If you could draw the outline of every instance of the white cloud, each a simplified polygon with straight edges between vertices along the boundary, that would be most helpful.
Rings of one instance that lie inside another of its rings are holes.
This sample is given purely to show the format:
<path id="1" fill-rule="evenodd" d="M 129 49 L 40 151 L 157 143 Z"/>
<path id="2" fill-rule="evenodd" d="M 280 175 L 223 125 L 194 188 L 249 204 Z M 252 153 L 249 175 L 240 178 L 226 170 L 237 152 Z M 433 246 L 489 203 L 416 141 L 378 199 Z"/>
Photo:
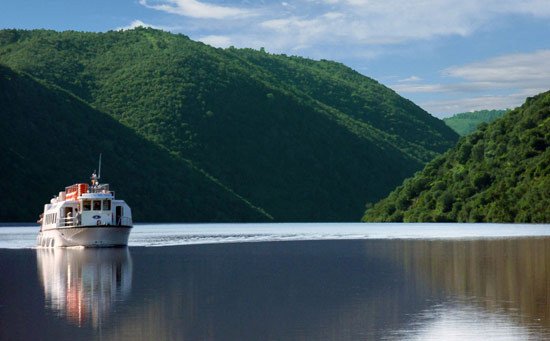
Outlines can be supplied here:
<path id="1" fill-rule="evenodd" d="M 550 89 L 550 50 L 541 50 L 531 53 L 511 54 L 460 66 L 452 66 L 442 71 L 443 76 L 450 82 L 445 84 L 433 84 L 417 82 L 399 82 L 391 87 L 401 94 L 414 93 L 424 93 L 433 94 L 442 93 L 467 95 L 456 99 L 432 100 L 421 104 L 426 110 L 436 113 L 455 113 L 461 111 L 467 111 L 485 109 L 500 109 L 518 106 L 523 102 L 525 98 Z"/>
<path id="2" fill-rule="evenodd" d="M 441 117 L 446 117 L 451 116 L 456 113 L 492 109 L 503 109 L 514 108 L 520 105 L 525 101 L 526 97 L 534 95 L 535 94 L 527 94 L 523 92 L 519 92 L 508 95 L 490 95 L 473 97 L 428 101 L 419 104 L 422 108 L 431 113 L 436 113 L 436 116 Z"/>
<path id="3" fill-rule="evenodd" d="M 329 40 L 340 40 L 364 44 L 392 44 L 417 39 L 424 39 L 444 35 L 467 35 L 479 26 L 478 20 L 472 20 L 481 12 L 476 3 L 469 1 L 472 5 L 465 5 L 458 1 L 443 0 L 438 2 L 428 1 L 408 1 L 396 0 L 374 1 L 325 1 L 329 6 L 324 11 L 322 6 L 311 8 L 304 6 L 300 7 L 292 17 L 278 18 L 271 18 L 262 23 L 263 27 L 271 29 L 277 33 L 286 35 L 290 42 L 307 39 L 312 43 Z"/>
<path id="4" fill-rule="evenodd" d="M 166 31 L 175 31 L 180 29 L 182 27 L 176 26 L 171 26 L 155 25 L 146 23 L 140 20 L 137 19 L 132 21 L 129 25 L 121 27 L 115 28 L 115 30 L 129 30 L 134 29 L 138 27 L 154 28 L 155 29 Z"/>
<path id="5" fill-rule="evenodd" d="M 550 16 L 550 8 L 548 0 L 525 0 L 523 1 L 505 1 L 500 4 L 503 7 L 497 7 L 498 11 L 506 13 L 517 13 L 533 15 L 533 16 L 545 18 Z"/>
<path id="6" fill-rule="evenodd" d="M 319 45 L 350 46 L 365 48 L 369 46 L 398 44 L 449 36 L 468 36 L 505 15 L 527 15 L 539 17 L 550 17 L 550 1 L 526 0 L 519 2 L 515 0 L 440 0 L 436 1 L 422 0 L 296 0 L 278 3 L 278 8 L 271 4 L 255 10 L 256 17 L 250 20 L 248 28 L 239 32 L 244 40 L 247 36 L 257 38 L 260 30 L 265 43 L 276 41 L 282 50 L 292 50 L 300 46 L 314 47 Z"/>
<path id="7" fill-rule="evenodd" d="M 193 18 L 206 19 L 231 19 L 240 18 L 253 15 L 253 11 L 235 7 L 215 5 L 194 0 L 139 0 L 140 4 L 149 8 L 170 13 Z"/>
<path id="8" fill-rule="evenodd" d="M 456 66 L 445 69 L 444 74 L 451 77 L 461 78 L 473 82 L 484 82 L 493 85 L 510 86 L 533 87 L 550 86 L 550 50 L 542 50 L 532 53 L 512 54 L 462 66 Z"/>
<path id="9" fill-rule="evenodd" d="M 397 82 L 402 83 L 417 82 L 423 80 L 420 77 L 413 75 L 407 78 L 398 80 Z"/>
<path id="10" fill-rule="evenodd" d="M 128 25 L 123 27 L 119 27 L 114 30 L 130 30 L 139 27 L 148 27 L 152 28 L 161 29 L 160 27 L 145 23 L 143 21 L 139 20 L 134 20 Z"/>
<path id="11" fill-rule="evenodd" d="M 456 92 L 487 91 L 492 90 L 518 88 L 538 91 L 542 89 L 550 88 L 550 50 L 542 50 L 531 53 L 513 54 L 501 56 L 483 61 L 460 66 L 453 66 L 441 71 L 446 78 L 462 79 L 458 82 L 453 82 L 445 84 L 429 84 L 414 82 L 409 83 L 402 80 L 392 87 L 397 91 L 404 93 Z"/>
<path id="12" fill-rule="evenodd" d="M 337 29 L 340 27 L 345 26 L 346 14 L 339 12 L 327 12 L 313 19 L 304 18 L 296 16 L 267 20 L 260 23 L 261 28 L 266 29 L 269 36 L 276 36 L 282 48 L 294 49 L 298 46 L 310 46 L 322 44 L 332 44 L 350 39 L 347 32 Z"/>
<path id="13" fill-rule="evenodd" d="M 230 37 L 219 35 L 209 35 L 207 36 L 201 37 L 196 40 L 198 40 L 204 43 L 212 46 L 217 47 L 225 48 L 230 46 L 234 44 L 233 43 Z"/>
<path id="14" fill-rule="evenodd" d="M 508 14 L 550 17 L 550 0 L 460 0 L 305 0 L 286 0 L 282 2 L 258 2 L 242 1 L 240 6 L 214 4 L 212 0 L 139 0 L 140 4 L 149 8 L 182 16 L 191 19 L 218 19 L 226 25 L 219 25 L 210 21 L 201 21 L 203 30 L 207 30 L 209 34 L 240 35 L 239 41 L 263 39 L 262 45 L 270 45 L 274 40 L 280 46 L 279 50 L 291 50 L 299 46 L 307 46 L 312 47 L 329 44 L 340 46 L 344 45 L 365 46 L 396 44 L 418 40 L 427 40 L 435 37 L 454 36 L 468 36 L 494 20 Z M 193 21 L 194 27 L 200 30 L 201 24 Z M 238 23 L 235 19 L 241 19 Z"/>
<path id="15" fill-rule="evenodd" d="M 276 53 L 297 53 L 307 57 L 334 59 L 347 62 L 353 60 L 364 65 L 354 65 L 358 69 L 369 64 L 364 61 L 394 52 L 406 56 L 417 52 L 412 46 L 429 46 L 422 41 L 455 36 L 466 37 L 482 30 L 493 31 L 497 22 L 504 22 L 507 26 L 515 18 L 550 18 L 550 0 L 544 0 L 369 0 L 282 0 L 278 1 L 220 0 L 139 0 L 140 4 L 152 9 L 178 15 L 170 18 L 172 22 L 180 20 L 184 23 L 185 33 L 208 44 L 219 47 L 233 46 L 258 48 L 263 46 Z M 432 102 L 424 102 L 437 113 L 454 111 L 441 109 L 453 107 L 451 96 L 472 98 L 469 107 L 476 107 L 475 103 L 508 106 L 520 104 L 519 95 L 521 88 L 529 96 L 548 88 L 550 55 L 549 49 L 531 54 L 509 55 L 466 65 L 453 66 L 441 71 L 441 80 L 430 82 L 423 80 L 428 77 L 417 70 L 407 71 L 418 75 L 393 80 L 393 89 L 404 94 L 417 94 L 414 100 L 421 103 L 430 95 Z M 394 72 L 398 73 L 407 66 L 400 65 Z M 368 73 L 381 72 L 367 67 Z M 475 55 L 475 51 L 463 51 Z M 442 98 L 438 104 L 434 98 Z"/>
<path id="16" fill-rule="evenodd" d="M 491 89 L 493 90 L 510 88 L 510 86 L 505 84 L 486 82 L 460 82 L 456 83 L 437 84 L 421 83 L 411 83 L 407 84 L 399 83 L 391 86 L 392 88 L 400 93 L 447 93 L 451 92 L 458 93 L 466 93 L 477 92 Z"/>

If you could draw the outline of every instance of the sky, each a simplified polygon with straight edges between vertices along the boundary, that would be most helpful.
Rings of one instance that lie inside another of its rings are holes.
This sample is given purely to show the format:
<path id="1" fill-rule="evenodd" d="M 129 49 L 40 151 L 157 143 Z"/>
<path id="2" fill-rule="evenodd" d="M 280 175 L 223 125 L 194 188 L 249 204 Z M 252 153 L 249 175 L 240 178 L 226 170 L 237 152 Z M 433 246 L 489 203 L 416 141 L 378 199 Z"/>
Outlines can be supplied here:
<path id="1" fill-rule="evenodd" d="M 283 1 L 261 0 L 22 0 L 15 1 L 3 0 L 0 4 L 0 28 L 16 28 L 29 29 L 42 28 L 58 30 L 101 31 L 128 29 L 138 26 L 147 26 L 185 35 L 216 47 L 246 47 L 258 49 L 264 47 L 267 52 L 338 61 L 391 88 L 437 117 L 446 117 L 456 113 L 476 110 L 513 108 L 522 104 L 525 98 L 550 89 L 550 0 L 287 0 Z"/>

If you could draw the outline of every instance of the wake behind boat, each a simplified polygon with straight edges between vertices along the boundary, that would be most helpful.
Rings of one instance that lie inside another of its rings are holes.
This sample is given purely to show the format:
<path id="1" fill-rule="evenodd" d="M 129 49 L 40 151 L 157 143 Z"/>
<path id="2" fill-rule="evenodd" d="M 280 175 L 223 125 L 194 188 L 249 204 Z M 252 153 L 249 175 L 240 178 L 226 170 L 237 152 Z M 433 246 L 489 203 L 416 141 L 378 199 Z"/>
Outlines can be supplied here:
<path id="1" fill-rule="evenodd" d="M 68 247 L 75 246 L 94 247 L 123 246 L 127 245 L 130 232 L 133 225 L 130 207 L 122 200 L 115 199 L 115 193 L 109 189 L 109 184 L 99 184 L 99 177 L 94 172 L 91 179 L 91 185 L 80 183 L 69 186 L 44 206 L 44 211 L 38 222 L 41 226 L 37 239 L 37 245 L 44 247 Z"/>

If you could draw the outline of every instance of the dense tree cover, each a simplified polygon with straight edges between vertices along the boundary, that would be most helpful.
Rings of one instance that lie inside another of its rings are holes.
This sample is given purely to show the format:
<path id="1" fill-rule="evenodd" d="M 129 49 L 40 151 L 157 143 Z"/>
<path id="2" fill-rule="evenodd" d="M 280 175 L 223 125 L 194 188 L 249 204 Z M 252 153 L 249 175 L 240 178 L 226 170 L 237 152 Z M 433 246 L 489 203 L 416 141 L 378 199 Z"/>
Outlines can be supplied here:
<path id="1" fill-rule="evenodd" d="M 139 28 L 134 30 L 102 33 L 6 30 L 0 31 L 0 62 L 74 94 L 95 109 L 107 114 L 154 144 L 206 171 L 232 190 L 281 221 L 351 221 L 359 219 L 365 199 L 375 201 L 386 195 L 405 178 L 421 168 L 423 164 L 453 144 L 458 137 L 452 130 L 409 101 L 402 98 L 389 89 L 337 63 L 274 55 L 246 49 L 218 49 L 192 41 L 186 37 L 151 29 Z"/>
<path id="2" fill-rule="evenodd" d="M 0 221 L 31 221 L 37 218 L 43 206 L 53 196 L 70 184 L 87 181 L 97 164 L 98 153 L 103 152 L 102 181 L 112 182 L 111 188 L 132 207 L 136 221 L 167 221 L 182 220 L 198 222 L 215 221 L 269 221 L 270 217 L 221 185 L 188 162 L 149 142 L 105 113 L 93 109 L 76 97 L 59 88 L 42 84 L 28 76 L 19 74 L 0 64 L 0 145 L 2 149 L 0 168 L 3 179 L 0 184 Z"/>
<path id="3" fill-rule="evenodd" d="M 483 124 L 473 133 L 462 138 L 455 147 L 435 159 L 413 177 L 407 180 L 387 197 L 368 209 L 363 217 L 363 221 L 399 221 L 412 222 L 447 221 L 470 222 L 550 222 L 550 107 L 550 91 L 526 100 L 523 106 L 507 113 L 501 118 L 489 124 Z"/>
<path id="4" fill-rule="evenodd" d="M 365 77 L 353 70 L 339 63 L 323 60 L 318 62 L 299 57 L 288 57 L 284 55 L 273 55 L 250 49 L 228 49 L 238 57 L 242 57 L 256 65 L 260 66 L 269 73 L 269 77 L 285 85 L 294 91 L 310 97 L 316 101 L 330 107 L 337 108 L 348 117 L 354 118 L 355 122 L 363 122 L 377 128 L 382 132 L 371 132 L 390 142 L 397 148 L 424 161 L 429 161 L 439 153 L 446 151 L 456 138 L 455 134 L 444 127 L 443 122 L 430 115 L 410 101 L 396 94 L 390 89 L 369 78 Z"/>
<path id="5" fill-rule="evenodd" d="M 466 135 L 476 130 L 478 126 L 482 123 L 489 123 L 500 117 L 508 111 L 506 110 L 482 110 L 478 111 L 468 112 L 456 114 L 450 117 L 442 119 L 444 122 L 457 133 L 462 136 Z"/>

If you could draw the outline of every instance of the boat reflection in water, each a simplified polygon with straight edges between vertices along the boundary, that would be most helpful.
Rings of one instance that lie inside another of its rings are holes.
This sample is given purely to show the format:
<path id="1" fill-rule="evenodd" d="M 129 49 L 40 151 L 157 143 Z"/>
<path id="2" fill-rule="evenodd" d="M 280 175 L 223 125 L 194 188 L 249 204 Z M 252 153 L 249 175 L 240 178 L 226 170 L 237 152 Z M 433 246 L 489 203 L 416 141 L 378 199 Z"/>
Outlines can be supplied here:
<path id="1" fill-rule="evenodd" d="M 46 295 L 46 307 L 70 323 L 52 323 L 51 316 L 36 315 L 37 323 L 42 329 L 17 331 L 3 335 L 1 325 L 17 325 L 19 313 L 17 304 L 6 304 L 0 311 L 0 339 L 30 339 L 185 340 L 484 340 L 550 340 L 550 238 L 535 238 L 440 240 L 389 240 L 308 241 L 253 243 L 226 243 L 176 247 L 132 248 L 132 260 L 127 249 L 37 250 L 39 271 Z M 0 302 L 25 302 L 27 293 L 6 283 L 7 290 L 0 290 Z M 5 253 L 0 259 L 0 268 L 8 274 L 16 272 L 22 261 Z M 10 298 L 1 297 L 2 292 L 9 292 Z"/>
<path id="2" fill-rule="evenodd" d="M 58 315 L 79 326 L 87 324 L 97 327 L 107 318 L 117 301 L 125 300 L 131 291 L 132 281 L 132 261 L 128 248 L 114 248 L 74 249 L 54 248 L 52 249 L 37 249 L 37 258 L 38 274 L 44 289 L 46 307 Z"/>

